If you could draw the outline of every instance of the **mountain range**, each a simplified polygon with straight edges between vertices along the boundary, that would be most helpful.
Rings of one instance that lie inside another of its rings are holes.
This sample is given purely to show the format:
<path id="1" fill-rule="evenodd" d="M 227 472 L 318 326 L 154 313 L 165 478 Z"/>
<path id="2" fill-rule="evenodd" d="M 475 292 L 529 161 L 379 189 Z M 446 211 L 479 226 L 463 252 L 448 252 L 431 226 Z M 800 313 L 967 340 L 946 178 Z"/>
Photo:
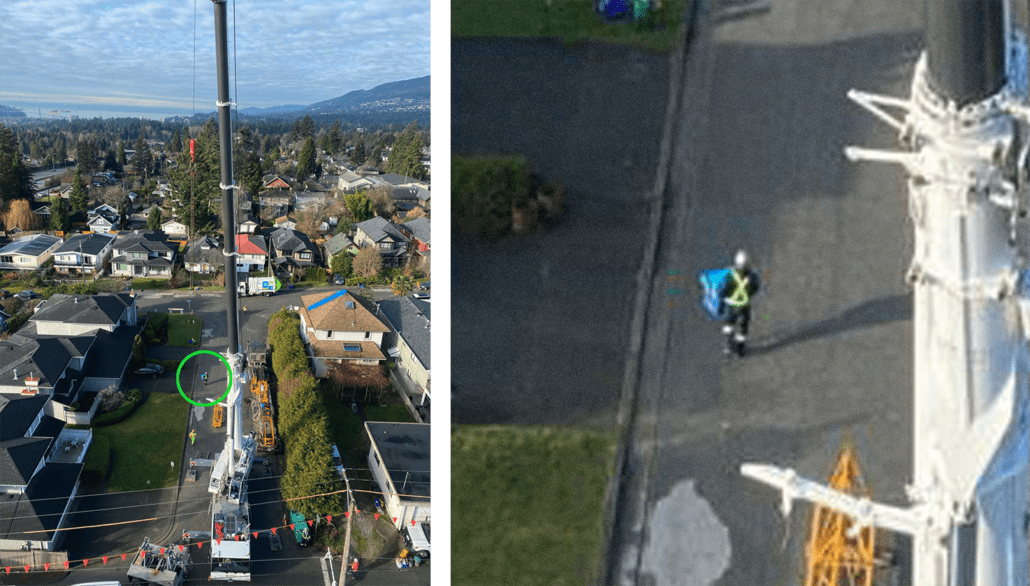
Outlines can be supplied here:
<path id="1" fill-rule="evenodd" d="M 308 115 L 313 117 L 330 116 L 342 114 L 397 115 L 411 119 L 425 118 L 427 123 L 430 109 L 430 76 L 387 83 L 375 87 L 369 90 L 356 90 L 339 97 L 307 105 L 287 105 L 264 108 L 249 107 L 239 110 L 240 114 L 258 117 L 288 116 L 293 117 Z"/>

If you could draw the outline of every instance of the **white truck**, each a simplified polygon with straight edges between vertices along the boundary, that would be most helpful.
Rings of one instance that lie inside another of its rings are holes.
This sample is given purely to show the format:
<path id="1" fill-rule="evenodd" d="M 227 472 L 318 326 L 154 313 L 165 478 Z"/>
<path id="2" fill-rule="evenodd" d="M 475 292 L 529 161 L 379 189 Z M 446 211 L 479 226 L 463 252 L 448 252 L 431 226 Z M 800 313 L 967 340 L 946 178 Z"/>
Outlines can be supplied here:
<path id="1" fill-rule="evenodd" d="M 246 296 L 263 295 L 267 297 L 276 292 L 281 288 L 281 282 L 273 275 L 268 277 L 251 277 L 240 281 L 238 287 L 239 296 Z"/>

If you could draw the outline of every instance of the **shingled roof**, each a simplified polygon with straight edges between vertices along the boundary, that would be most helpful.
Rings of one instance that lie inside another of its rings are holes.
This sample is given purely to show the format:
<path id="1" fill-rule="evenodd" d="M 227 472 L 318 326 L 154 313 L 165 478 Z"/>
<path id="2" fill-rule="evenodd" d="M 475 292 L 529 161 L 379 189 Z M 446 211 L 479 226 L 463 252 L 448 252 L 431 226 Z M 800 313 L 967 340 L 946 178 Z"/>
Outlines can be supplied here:
<path id="1" fill-rule="evenodd" d="M 82 468 L 84 464 L 64 463 L 49 463 L 39 473 L 35 475 L 23 494 L 0 494 L 0 533 L 6 540 L 25 541 L 51 541 L 54 537 Z"/>
<path id="2" fill-rule="evenodd" d="M 364 297 L 351 295 L 346 289 L 342 290 L 304 296 L 301 298 L 303 305 L 299 311 L 310 328 L 319 330 L 371 332 L 388 332 L 389 328 L 378 318 L 368 306 L 368 302 Z"/>
<path id="3" fill-rule="evenodd" d="M 90 296 L 86 295 L 54 294 L 29 321 L 44 321 L 74 324 L 85 324 L 112 325 L 117 323 L 127 307 L 131 307 L 134 301 L 132 296 L 125 293 Z"/>

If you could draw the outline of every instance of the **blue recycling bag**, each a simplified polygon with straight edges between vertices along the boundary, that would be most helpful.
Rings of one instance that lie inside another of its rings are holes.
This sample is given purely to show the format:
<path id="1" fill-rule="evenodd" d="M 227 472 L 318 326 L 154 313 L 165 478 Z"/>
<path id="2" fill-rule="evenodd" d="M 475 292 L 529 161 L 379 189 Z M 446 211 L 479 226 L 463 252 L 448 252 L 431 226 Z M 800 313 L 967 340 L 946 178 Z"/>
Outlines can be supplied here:
<path id="1" fill-rule="evenodd" d="M 700 271 L 698 277 L 699 283 L 701 287 L 701 307 L 712 320 L 725 320 L 727 316 L 727 312 L 725 306 L 721 302 L 719 293 L 725 282 L 730 276 L 731 269 L 726 268 L 721 268 L 717 269 L 709 269 Z M 722 305 L 723 312 L 719 312 Z"/>

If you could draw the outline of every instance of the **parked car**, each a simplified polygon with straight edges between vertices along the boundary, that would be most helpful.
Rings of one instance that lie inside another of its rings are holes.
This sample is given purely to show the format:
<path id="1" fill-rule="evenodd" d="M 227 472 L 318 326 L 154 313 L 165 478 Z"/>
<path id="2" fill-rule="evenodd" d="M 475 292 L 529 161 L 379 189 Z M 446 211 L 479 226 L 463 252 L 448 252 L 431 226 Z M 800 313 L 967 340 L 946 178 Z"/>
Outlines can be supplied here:
<path id="1" fill-rule="evenodd" d="M 430 298 L 430 294 L 428 293 L 413 293 L 412 296 L 413 298 L 423 300 L 429 300 Z"/>
<path id="2" fill-rule="evenodd" d="M 25 300 L 34 298 L 35 294 L 33 290 L 24 290 L 14 294 L 14 297 Z"/>
<path id="3" fill-rule="evenodd" d="M 431 548 L 429 535 L 430 533 L 430 523 L 423 522 L 404 528 L 403 536 L 407 549 L 424 560 L 430 558 Z"/>
<path id="4" fill-rule="evenodd" d="M 430 281 L 427 281 L 420 284 L 419 289 L 423 291 L 426 291 L 430 289 Z"/>
<path id="5" fill-rule="evenodd" d="M 163 367 L 161 365 L 153 364 L 145 364 L 144 366 L 134 372 L 134 376 L 142 377 L 147 376 L 151 376 L 155 378 L 162 376 L 164 371 Z"/>
<path id="6" fill-rule="evenodd" d="M 4 299 L 8 298 L 12 296 L 10 292 L 7 290 L 0 290 L 0 299 Z"/>
<path id="7" fill-rule="evenodd" d="M 332 281 L 334 285 L 341 286 L 345 285 L 345 280 L 343 276 L 340 274 L 334 274 L 332 277 Z"/>

